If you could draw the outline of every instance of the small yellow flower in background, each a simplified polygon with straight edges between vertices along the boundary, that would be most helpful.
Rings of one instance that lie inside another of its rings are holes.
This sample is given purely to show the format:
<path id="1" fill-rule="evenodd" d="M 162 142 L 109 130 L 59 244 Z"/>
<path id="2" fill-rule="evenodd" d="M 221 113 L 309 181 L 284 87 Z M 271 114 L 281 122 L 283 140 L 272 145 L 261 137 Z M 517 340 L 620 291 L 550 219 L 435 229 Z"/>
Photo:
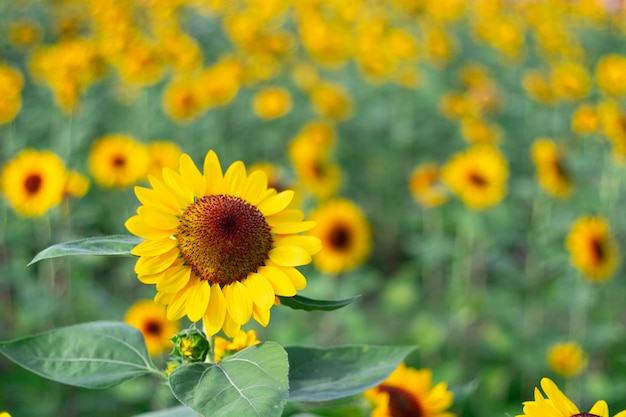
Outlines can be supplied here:
<path id="1" fill-rule="evenodd" d="M 316 227 L 312 229 L 310 233 L 320 239 L 322 243 L 322 250 L 313 257 L 314 266 L 321 271 L 330 274 L 339 274 L 354 268 L 365 262 L 371 253 L 372 245 L 372 238 L 370 226 L 363 212 L 352 201 L 340 198 L 328 201 L 312 212 L 311 219 L 317 223 Z"/>
<path id="2" fill-rule="evenodd" d="M 139 142 L 129 135 L 119 134 L 109 134 L 98 139 L 93 145 L 90 151 L 89 158 L 89 169 L 95 181 L 100 185 L 107 188 L 120 187 L 127 187 L 135 184 L 146 176 L 148 167 L 149 158 L 148 151 L 145 145 Z"/>
<path id="3" fill-rule="evenodd" d="M 464 117 L 461 121 L 461 132 L 463 137 L 469 144 L 495 145 L 499 143 L 502 136 L 502 130 L 498 125 L 489 123 L 477 117 Z"/>
<path id="4" fill-rule="evenodd" d="M 320 115 L 335 120 L 345 120 L 351 117 L 353 109 L 353 100 L 349 93 L 342 85 L 327 82 L 323 82 L 318 84 L 309 91 L 313 106 L 315 112 Z"/>
<path id="5" fill-rule="evenodd" d="M 287 89 L 280 87 L 267 87 L 257 92 L 253 98 L 253 109 L 255 114 L 262 119 L 274 119 L 279 118 L 289 113 L 293 105 L 291 96 Z"/>
<path id="6" fill-rule="evenodd" d="M 217 336 L 214 341 L 214 356 L 215 354 L 214 362 L 219 362 L 225 357 L 229 356 L 246 348 L 260 343 L 257 337 L 256 331 L 250 330 L 247 332 L 241 330 L 233 337 L 232 342 L 224 338 Z"/>
<path id="7" fill-rule="evenodd" d="M 244 68 L 241 62 L 234 57 L 226 56 L 220 59 L 216 64 L 203 70 L 198 77 L 196 86 L 198 95 L 203 109 L 208 109 L 219 106 L 223 106 L 231 102 L 237 94 L 242 83 L 244 74 Z"/>
<path id="8" fill-rule="evenodd" d="M 507 162 L 503 155 L 496 149 L 490 146 L 474 146 L 471 148 L 457 154 L 450 159 L 443 168 L 442 178 L 452 191 L 460 197 L 467 207 L 477 210 L 482 210 L 497 205 L 506 195 L 508 172 Z"/>
<path id="9" fill-rule="evenodd" d="M 446 31 L 441 27 L 433 25 L 424 25 L 424 48 L 425 56 L 430 64 L 436 67 L 445 67 L 452 58 L 456 55 L 458 47 L 458 42 L 452 33 Z"/>
<path id="10" fill-rule="evenodd" d="M 402 363 L 382 384 L 368 390 L 364 394 L 372 403 L 373 409 L 370 417 L 401 417 L 408 416 L 431 417 L 456 417 L 453 413 L 446 411 L 453 405 L 453 393 L 448 390 L 446 382 L 441 382 L 433 386 L 431 369 L 416 369 L 408 367 Z"/>
<path id="11" fill-rule="evenodd" d="M 156 303 L 151 300 L 140 300 L 131 306 L 127 311 L 124 318 L 124 322 L 137 329 L 143 334 L 149 354 L 154 356 L 159 355 L 171 349 L 173 345 L 170 339 L 179 331 L 179 325 L 177 321 L 171 321 L 167 319 L 165 307 Z"/>
<path id="12" fill-rule="evenodd" d="M 535 388 L 534 395 L 534 400 L 523 402 L 523 414 L 515 417 L 544 417 L 548 416 L 553 417 L 594 417 L 610 417 L 608 406 L 604 400 L 597 400 L 588 413 L 581 412 L 577 406 L 563 393 L 551 379 L 544 377 L 540 382 L 543 393 L 537 388 Z M 626 417 L 626 411 L 622 411 L 613 417 Z"/>
<path id="13" fill-rule="evenodd" d="M 601 91 L 606 94 L 614 96 L 621 96 L 626 94 L 626 56 L 615 54 L 608 54 L 599 59 L 596 68 L 596 81 Z"/>
<path id="14" fill-rule="evenodd" d="M 538 70 L 530 69 L 525 72 L 522 79 L 522 84 L 524 89 L 529 97 L 538 102 L 545 105 L 553 105 L 556 101 L 556 95 L 548 79 L 548 77 Z"/>
<path id="15" fill-rule="evenodd" d="M 43 30 L 40 24 L 36 20 L 26 19 L 22 19 L 9 23 L 8 38 L 10 44 L 16 48 L 25 49 L 29 48 L 39 43 L 43 37 Z"/>
<path id="16" fill-rule="evenodd" d="M 424 207 L 430 208 L 439 206 L 443 204 L 447 201 L 449 192 L 447 188 L 443 183 L 441 179 L 441 170 L 437 163 L 424 163 L 415 167 L 411 174 L 409 182 L 409 187 L 411 194 L 417 203 Z"/>
<path id="17" fill-rule="evenodd" d="M 618 245 L 611 233 L 608 221 L 604 217 L 584 216 L 575 221 L 572 225 L 565 242 L 567 248 L 570 254 L 571 263 L 584 274 L 588 280 L 596 282 L 604 281 L 610 278 L 615 272 L 619 263 L 620 253 Z"/>
<path id="18" fill-rule="evenodd" d="M 594 105 L 584 104 L 578 107 L 574 112 L 571 119 L 571 128 L 574 133 L 581 135 L 593 134 L 599 132 L 601 125 L 599 115 Z"/>
<path id="19" fill-rule="evenodd" d="M 439 112 L 446 118 L 452 120 L 458 119 L 471 113 L 471 104 L 465 95 L 459 92 L 450 92 L 443 95 L 439 101 L 438 106 Z"/>
<path id="20" fill-rule="evenodd" d="M 56 206 L 62 201 L 67 177 L 66 167 L 62 159 L 51 151 L 39 151 L 32 149 L 24 149 L 15 158 L 7 162 L 3 168 L 0 177 L 0 190 L 4 194 L 10 205 L 19 215 L 29 217 L 38 217 L 43 215 L 50 209 Z"/>
<path id="21" fill-rule="evenodd" d="M 571 177 L 565 165 L 563 156 L 561 151 L 555 142 L 547 138 L 538 138 L 533 144 L 531 150 L 532 159 L 535 164 L 537 173 L 537 178 L 542 188 L 549 194 L 556 197 L 566 197 L 571 194 L 573 187 Z"/>
<path id="22" fill-rule="evenodd" d="M 20 112 L 22 105 L 21 91 L 24 83 L 23 75 L 16 69 L 0 62 L 0 125 L 5 124 L 13 120 Z"/>
<path id="23" fill-rule="evenodd" d="M 291 74 L 294 81 L 299 88 L 305 91 L 312 89 L 320 80 L 320 78 L 316 68 L 314 65 L 306 62 L 297 62 L 294 66 Z"/>
<path id="24" fill-rule="evenodd" d="M 189 77 L 179 77 L 169 82 L 164 89 L 162 99 L 162 105 L 165 112 L 172 120 L 181 123 L 189 123 L 195 120 L 204 110 L 202 100 L 198 93 L 197 81 Z"/>
<path id="25" fill-rule="evenodd" d="M 74 198 L 80 198 L 84 196 L 88 191 L 90 187 L 90 182 L 88 178 L 82 174 L 76 171 L 68 171 L 64 188 L 64 196 Z"/>
<path id="26" fill-rule="evenodd" d="M 559 99 L 573 101 L 578 101 L 583 99 L 588 96 L 591 90 L 591 77 L 586 69 L 579 64 L 571 62 L 566 62 L 558 65 L 553 68 L 551 74 L 551 80 L 552 88 L 555 94 Z"/>
<path id="27" fill-rule="evenodd" d="M 576 342 L 565 342 L 556 344 L 550 347 L 547 356 L 547 361 L 551 370 L 564 377 L 571 377 L 580 374 L 586 367 L 588 363 L 588 357 L 580 345 Z"/>
<path id="28" fill-rule="evenodd" d="M 145 239 L 130 252 L 138 258 L 135 268 L 139 281 L 148 284 L 156 284 L 157 294 L 154 301 L 167 306 L 167 318 L 173 320 L 186 316 L 194 323 L 202 319 L 206 333 L 212 336 L 222 329 L 231 338 L 252 318 L 265 327 L 270 321 L 270 311 L 276 296 L 291 297 L 306 286 L 306 279 L 295 267 L 311 263 L 311 256 L 320 250 L 320 242 L 318 238 L 299 234 L 314 227 L 314 222 L 302 221 L 305 213 L 295 209 L 288 209 L 294 194 L 291 190 L 279 192 L 269 187 L 264 172 L 258 170 L 248 174 L 242 161 L 235 162 L 223 173 L 218 157 L 213 151 L 208 151 L 204 161 L 204 173 L 200 172 L 189 155 L 182 153 L 178 172 L 168 168 L 163 169 L 163 180 L 149 177 L 151 188 L 135 187 L 135 192 L 142 205 L 125 224 L 130 233 Z"/>
<path id="29" fill-rule="evenodd" d="M 176 143 L 169 141 L 155 141 L 147 144 L 148 158 L 148 167 L 147 174 L 161 179 L 163 168 L 167 167 L 175 170 L 178 169 L 180 156 L 182 152 L 180 148 Z"/>

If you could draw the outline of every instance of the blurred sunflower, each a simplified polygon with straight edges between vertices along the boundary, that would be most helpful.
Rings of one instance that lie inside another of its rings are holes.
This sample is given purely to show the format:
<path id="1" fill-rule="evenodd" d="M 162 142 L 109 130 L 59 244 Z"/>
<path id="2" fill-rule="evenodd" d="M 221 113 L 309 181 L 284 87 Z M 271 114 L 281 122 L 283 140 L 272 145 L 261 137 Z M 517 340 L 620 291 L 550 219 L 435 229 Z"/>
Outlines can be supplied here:
<path id="1" fill-rule="evenodd" d="M 66 180 L 63 193 L 65 197 L 79 198 L 83 197 L 88 191 L 90 187 L 90 183 L 88 178 L 82 174 L 76 171 L 68 171 L 67 173 Z"/>
<path id="2" fill-rule="evenodd" d="M 442 178 L 452 191 L 458 195 L 468 207 L 478 210 L 484 209 L 498 204 L 504 197 L 506 193 L 506 183 L 508 175 L 508 167 L 506 159 L 497 149 L 489 146 L 476 146 L 457 154 L 443 167 Z"/>
<path id="3" fill-rule="evenodd" d="M 139 300 L 128 309 L 124 317 L 124 322 L 137 329 L 143 334 L 149 354 L 153 356 L 159 355 L 171 349 L 173 345 L 170 339 L 179 331 L 179 325 L 177 321 L 171 321 L 167 319 L 165 307 L 156 303 L 151 300 Z"/>
<path id="4" fill-rule="evenodd" d="M 148 158 L 148 175 L 151 175 L 160 179 L 162 178 L 162 171 L 165 166 L 172 169 L 178 169 L 178 166 L 181 153 L 181 149 L 176 143 L 169 141 L 155 141 L 147 144 Z"/>
<path id="5" fill-rule="evenodd" d="M 326 82 L 321 82 L 316 85 L 308 92 L 315 112 L 320 115 L 335 120 L 345 120 L 351 117 L 353 109 L 353 101 L 348 91 L 342 85 Z"/>
<path id="6" fill-rule="evenodd" d="M 537 388 L 535 388 L 533 401 L 524 401 L 523 414 L 515 417 L 610 417 L 607 403 L 603 400 L 597 401 L 588 413 L 582 412 L 577 407 L 556 385 L 551 379 L 545 377 L 541 379 L 541 386 L 543 393 Z M 626 417 L 626 411 L 622 411 L 613 417 Z"/>
<path id="7" fill-rule="evenodd" d="M 275 119 L 286 115 L 292 109 L 292 99 L 287 89 L 280 87 L 267 87 L 257 92 L 253 98 L 253 109 L 255 114 L 262 119 Z"/>
<path id="8" fill-rule="evenodd" d="M 583 135 L 597 133 L 600 128 L 600 120 L 598 112 L 594 106 L 587 104 L 582 104 L 574 112 L 571 119 L 571 128 L 573 132 L 579 135 Z"/>
<path id="9" fill-rule="evenodd" d="M 615 54 L 608 54 L 599 59 L 596 68 L 596 78 L 598 86 L 603 93 L 614 96 L 620 96 L 626 94 L 626 56 Z"/>
<path id="10" fill-rule="evenodd" d="M 551 85 L 556 96 L 560 99 L 575 102 L 583 99 L 588 96 L 591 90 L 591 77 L 587 69 L 577 63 L 571 62 L 567 62 L 556 65 L 552 70 L 551 75 Z"/>
<path id="11" fill-rule="evenodd" d="M 214 360 L 216 363 L 220 361 L 225 357 L 229 356 L 246 348 L 260 343 L 257 337 L 256 331 L 250 330 L 247 332 L 241 330 L 232 338 L 232 342 L 226 339 L 218 336 L 214 338 Z"/>
<path id="12" fill-rule="evenodd" d="M 12 207 L 19 215 L 29 217 L 36 217 L 44 215 L 51 208 L 59 204 L 62 200 L 67 175 L 65 165 L 62 159 L 51 151 L 39 151 L 32 149 L 24 149 L 15 158 L 7 162 L 2 170 L 0 178 L 0 189 L 3 193 Z"/>
<path id="13" fill-rule="evenodd" d="M 455 417 L 453 413 L 446 411 L 453 403 L 453 393 L 448 391 L 446 382 L 441 382 L 434 386 L 432 382 L 432 371 L 428 369 L 413 369 L 401 363 L 397 369 L 381 384 L 364 392 L 365 397 L 371 400 L 374 407 L 370 417 L 403 417 L 408 416 L 431 417 Z"/>
<path id="14" fill-rule="evenodd" d="M 203 175 L 188 155 L 182 153 L 178 172 L 168 168 L 163 169 L 163 181 L 149 176 L 151 188 L 135 187 L 136 196 L 143 204 L 125 224 L 130 232 L 146 240 L 135 247 L 131 252 L 138 257 L 135 269 L 141 282 L 157 286 L 156 302 L 167 305 L 167 318 L 173 320 L 186 316 L 193 322 L 203 319 L 207 334 L 212 335 L 222 329 L 232 338 L 251 317 L 265 327 L 268 323 L 276 295 L 290 297 L 306 286 L 306 279 L 295 267 L 311 263 L 311 256 L 320 250 L 320 239 L 298 234 L 312 228 L 316 223 L 303 220 L 304 215 L 300 210 L 286 209 L 293 197 L 291 189 L 278 193 L 267 186 L 267 179 L 263 171 L 255 171 L 248 175 L 241 160 L 234 163 L 223 173 L 217 155 L 210 150 L 205 157 Z"/>
<path id="15" fill-rule="evenodd" d="M 415 167 L 411 175 L 409 182 L 409 188 L 412 196 L 417 203 L 424 207 L 436 207 L 446 203 L 448 196 L 448 191 L 441 179 L 441 171 L 439 166 L 434 163 L 424 163 Z"/>
<path id="16" fill-rule="evenodd" d="M 579 374 L 586 368 L 588 361 L 587 355 L 579 344 L 575 342 L 567 342 L 563 343 L 558 343 L 550 347 L 547 356 L 547 361 L 551 370 L 564 377 L 571 377 Z"/>
<path id="17" fill-rule="evenodd" d="M 354 268 L 365 262 L 372 250 L 372 238 L 369 223 L 360 209 L 352 201 L 342 198 L 338 198 L 327 202 L 313 211 L 310 218 L 318 224 L 310 231 L 311 235 L 318 237 L 322 243 L 322 250 L 313 257 L 313 263 L 320 271 L 331 274 L 338 274 Z"/>
<path id="18" fill-rule="evenodd" d="M 202 100 L 199 96 L 196 81 L 189 77 L 184 77 L 180 76 L 174 80 L 169 82 L 164 89 L 162 99 L 162 105 L 165 112 L 172 120 L 181 123 L 189 123 L 195 120 L 204 110 Z"/>
<path id="19" fill-rule="evenodd" d="M 551 195 L 557 197 L 565 197 L 571 194 L 573 187 L 571 177 L 565 165 L 564 159 L 561 152 L 556 143 L 546 138 L 538 138 L 533 144 L 531 150 L 532 158 L 537 170 L 537 176 L 539 183 L 544 190 Z"/>
<path id="20" fill-rule="evenodd" d="M 603 281 L 611 277 L 615 271 L 618 265 L 620 256 L 619 249 L 616 242 L 611 234 L 609 224 L 607 220 L 601 217 L 583 216 L 575 221 L 571 227 L 565 242 L 567 248 L 570 253 L 572 264 L 584 274 L 590 281 Z"/>
<path id="21" fill-rule="evenodd" d="M 110 188 L 131 186 L 146 176 L 149 158 L 146 146 L 128 135 L 118 134 L 110 134 L 99 138 L 92 146 L 89 156 L 89 168 L 94 179 L 101 186 Z"/>

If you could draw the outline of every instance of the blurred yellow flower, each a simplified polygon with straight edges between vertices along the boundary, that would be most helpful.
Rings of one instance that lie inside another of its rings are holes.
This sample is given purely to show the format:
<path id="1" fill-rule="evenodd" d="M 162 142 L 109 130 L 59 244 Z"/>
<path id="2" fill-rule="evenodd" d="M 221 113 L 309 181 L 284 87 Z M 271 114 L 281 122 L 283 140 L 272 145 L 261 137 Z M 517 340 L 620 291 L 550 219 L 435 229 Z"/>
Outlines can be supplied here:
<path id="1" fill-rule="evenodd" d="M 66 180 L 63 193 L 65 197 L 79 198 L 83 197 L 88 191 L 90 187 L 90 182 L 88 178 L 82 174 L 76 171 L 68 171 L 67 173 Z"/>
<path id="2" fill-rule="evenodd" d="M 547 359 L 550 369 L 561 376 L 568 378 L 579 374 L 586 368 L 588 361 L 587 355 L 582 348 L 577 342 L 566 342 L 553 345 L 548 349 Z"/>
<path id="3" fill-rule="evenodd" d="M 365 216 L 359 207 L 349 200 L 341 198 L 337 198 L 326 202 L 312 212 L 311 219 L 317 223 L 316 227 L 311 230 L 310 234 L 320 239 L 322 243 L 322 250 L 313 257 L 314 266 L 321 271 L 330 274 L 339 274 L 359 266 L 366 261 L 371 252 L 372 244 L 372 238 L 370 226 Z"/>
<path id="4" fill-rule="evenodd" d="M 571 128 L 573 132 L 579 135 L 584 135 L 598 133 L 600 129 L 600 119 L 595 106 L 588 104 L 581 104 L 574 112 L 571 119 Z"/>
<path id="5" fill-rule="evenodd" d="M 620 253 L 618 245 L 611 233 L 608 221 L 604 217 L 584 216 L 578 219 L 573 223 L 567 236 L 565 242 L 566 247 L 570 254 L 570 259 L 573 266 L 580 270 L 587 279 L 591 281 L 598 282 L 604 281 L 612 277 L 619 263 Z"/>
<path id="6" fill-rule="evenodd" d="M 196 80 L 190 77 L 181 76 L 167 83 L 163 91 L 162 103 L 165 113 L 173 120 L 180 123 L 189 123 L 195 120 L 204 110 L 202 100 L 198 93 L 198 85 Z"/>
<path id="7" fill-rule="evenodd" d="M 280 87 L 267 87 L 258 91 L 253 98 L 253 109 L 255 114 L 262 119 L 274 119 L 279 118 L 285 115 L 290 111 L 293 104 L 291 96 L 287 89 Z"/>
<path id="8" fill-rule="evenodd" d="M 214 351 L 214 361 L 219 362 L 225 357 L 229 356 L 246 348 L 261 343 L 257 338 L 256 331 L 250 330 L 247 332 L 241 330 L 232 338 L 232 342 L 219 336 L 215 337 L 213 349 Z"/>
<path id="9" fill-rule="evenodd" d="M 241 63 L 235 58 L 228 56 L 224 56 L 214 65 L 203 70 L 198 77 L 196 86 L 198 96 L 202 105 L 205 109 L 228 104 L 237 95 L 243 79 L 244 69 Z"/>
<path id="10" fill-rule="evenodd" d="M 570 62 L 566 62 L 557 65 L 552 69 L 551 78 L 552 89 L 557 98 L 575 102 L 584 99 L 590 94 L 591 88 L 591 77 L 587 69 L 578 63 Z"/>
<path id="11" fill-rule="evenodd" d="M 15 68 L 0 62 L 0 125 L 5 124 L 13 120 L 20 112 L 22 105 L 22 101 L 21 92 L 24 82 L 22 74 Z"/>
<path id="12" fill-rule="evenodd" d="M 119 134 L 109 134 L 98 139 L 92 146 L 90 152 L 88 161 L 91 174 L 96 182 L 100 185 L 107 188 L 132 186 L 146 177 L 149 159 L 147 147 L 129 135 Z"/>
<path id="13" fill-rule="evenodd" d="M 596 68 L 596 79 L 598 86 L 603 93 L 614 96 L 621 96 L 626 94 L 626 56 L 615 54 L 608 54 L 599 59 Z"/>
<path id="14" fill-rule="evenodd" d="M 326 82 L 322 82 L 313 87 L 309 92 L 315 112 L 320 115 L 326 117 L 336 120 L 345 120 L 351 117 L 353 106 L 353 100 L 349 93 L 342 85 Z"/>
<path id="15" fill-rule="evenodd" d="M 533 142 L 531 150 L 532 159 L 535 165 L 536 169 L 537 178 L 542 188 L 549 194 L 556 197 L 566 197 L 570 195 L 573 188 L 572 179 L 565 165 L 563 156 L 561 151 L 555 142 L 547 138 L 539 138 Z"/>
<path id="16" fill-rule="evenodd" d="M 481 145 L 495 145 L 499 143 L 502 136 L 502 129 L 497 125 L 488 123 L 477 117 L 464 117 L 461 121 L 461 131 L 463 139 L 472 144 Z"/>
<path id="17" fill-rule="evenodd" d="M 465 205 L 472 209 L 479 210 L 494 206 L 505 197 L 508 174 L 508 164 L 503 155 L 496 149 L 490 146 L 474 146 L 471 148 L 457 154 L 450 159 L 443 168 L 442 177 L 451 190 L 461 198 Z"/>
<path id="18" fill-rule="evenodd" d="M 167 351 L 172 349 L 173 345 L 170 339 L 179 331 L 179 325 L 177 321 L 171 321 L 166 318 L 166 308 L 158 304 L 151 300 L 139 300 L 128 309 L 124 317 L 124 322 L 131 326 L 136 328 L 143 334 L 149 354 L 153 356 L 159 355 Z"/>
<path id="19" fill-rule="evenodd" d="M 165 168 L 162 181 L 150 176 L 151 188 L 135 187 L 135 192 L 143 205 L 138 208 L 137 214 L 126 221 L 125 226 L 133 234 L 145 239 L 130 252 L 138 258 L 135 268 L 139 281 L 148 284 L 156 284 L 157 294 L 154 301 L 167 306 L 167 318 L 173 320 L 186 316 L 194 323 L 202 318 L 206 334 L 213 335 L 222 329 L 231 338 L 252 318 L 266 327 L 276 295 L 291 297 L 306 286 L 306 278 L 294 267 L 309 264 L 312 255 L 320 250 L 320 242 L 318 238 L 299 234 L 312 228 L 315 223 L 302 221 L 305 215 L 299 210 L 286 209 L 293 197 L 293 192 L 289 190 L 279 193 L 267 187 L 267 178 L 260 170 L 248 174 L 242 161 L 233 162 L 224 174 L 215 152 L 209 150 L 204 161 L 204 175 L 200 172 L 188 154 L 182 154 L 178 171 Z"/>
<path id="20" fill-rule="evenodd" d="M 39 43 L 43 37 L 43 30 L 38 21 L 30 19 L 23 19 L 10 22 L 8 30 L 8 40 L 11 45 L 17 48 L 24 49 L 31 47 Z"/>
<path id="21" fill-rule="evenodd" d="M 9 204 L 19 215 L 27 217 L 38 217 L 43 215 L 50 209 L 58 205 L 62 200 L 67 175 L 65 165 L 62 159 L 51 151 L 39 151 L 32 149 L 24 149 L 14 158 L 5 164 L 0 175 L 0 189 L 7 199 Z"/>
<path id="22" fill-rule="evenodd" d="M 165 141 L 155 141 L 147 144 L 148 158 L 148 167 L 147 174 L 155 177 L 162 180 L 162 174 L 163 168 L 167 167 L 176 170 L 178 169 L 180 156 L 182 152 L 179 146 L 175 142 Z"/>
<path id="23" fill-rule="evenodd" d="M 408 367 L 402 362 L 395 371 L 384 381 L 379 385 L 366 391 L 363 395 L 371 401 L 373 409 L 370 417 L 395 417 L 408 416 L 431 417 L 455 417 L 456 415 L 447 410 L 453 405 L 453 393 L 449 391 L 445 382 L 441 382 L 433 386 L 431 369 L 416 369 Z"/>
<path id="24" fill-rule="evenodd" d="M 556 103 L 556 95 L 547 77 L 540 71 L 534 69 L 526 70 L 523 76 L 522 83 L 524 89 L 529 97 L 542 104 L 549 105 Z"/>
<path id="25" fill-rule="evenodd" d="M 409 189 L 414 200 L 422 206 L 427 208 L 440 206 L 447 201 L 449 192 L 447 188 L 443 183 L 441 179 L 441 170 L 437 163 L 424 163 L 415 167 L 411 174 L 409 181 Z"/>

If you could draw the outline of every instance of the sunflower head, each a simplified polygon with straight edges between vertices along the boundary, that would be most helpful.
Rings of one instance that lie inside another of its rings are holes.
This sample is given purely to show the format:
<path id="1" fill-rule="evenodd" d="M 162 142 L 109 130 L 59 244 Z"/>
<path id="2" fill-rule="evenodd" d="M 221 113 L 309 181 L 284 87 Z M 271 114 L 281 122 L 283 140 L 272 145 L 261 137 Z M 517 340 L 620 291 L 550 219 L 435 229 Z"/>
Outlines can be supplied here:
<path id="1" fill-rule="evenodd" d="M 166 311 L 164 307 L 155 303 L 151 300 L 139 300 L 128 309 L 124 318 L 124 322 L 136 328 L 143 334 L 149 354 L 152 355 L 159 355 L 172 348 L 172 344 L 170 340 L 179 330 L 178 322 L 168 320 L 166 316 Z"/>
<path id="2" fill-rule="evenodd" d="M 131 252 L 139 258 L 135 267 L 139 281 L 157 286 L 156 302 L 167 305 L 167 318 L 174 319 L 186 316 L 193 322 L 203 319 L 207 334 L 212 335 L 222 329 L 231 337 L 237 334 L 241 325 L 253 318 L 264 326 L 268 324 L 275 296 L 292 296 L 306 286 L 306 279 L 295 267 L 311 262 L 311 256 L 321 249 L 319 238 L 299 234 L 314 227 L 314 222 L 304 221 L 304 214 L 299 210 L 287 208 L 295 194 L 290 190 L 278 192 L 269 186 L 264 171 L 247 172 L 241 160 L 234 163 L 223 173 L 216 154 L 211 150 L 204 160 L 204 173 L 201 173 L 187 154 L 182 154 L 178 171 L 167 168 L 163 169 L 163 181 L 149 176 L 152 188 L 136 187 L 135 191 L 142 205 L 126 223 L 129 232 L 146 239 Z"/>

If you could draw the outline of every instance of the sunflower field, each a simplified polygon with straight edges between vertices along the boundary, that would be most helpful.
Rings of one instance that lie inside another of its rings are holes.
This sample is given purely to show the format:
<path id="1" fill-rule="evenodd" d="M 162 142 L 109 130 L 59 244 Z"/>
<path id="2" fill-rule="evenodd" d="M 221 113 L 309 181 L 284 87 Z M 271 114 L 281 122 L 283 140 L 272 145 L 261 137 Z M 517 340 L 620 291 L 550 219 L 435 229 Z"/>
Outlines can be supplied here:
<path id="1" fill-rule="evenodd" d="M 626 242 L 626 62 L 626 4 L 619 0 L 17 0 L 0 2 L 0 417 L 108 416 L 167 417 L 219 416 L 256 417 L 626 417 L 626 271 L 622 258 Z"/>

